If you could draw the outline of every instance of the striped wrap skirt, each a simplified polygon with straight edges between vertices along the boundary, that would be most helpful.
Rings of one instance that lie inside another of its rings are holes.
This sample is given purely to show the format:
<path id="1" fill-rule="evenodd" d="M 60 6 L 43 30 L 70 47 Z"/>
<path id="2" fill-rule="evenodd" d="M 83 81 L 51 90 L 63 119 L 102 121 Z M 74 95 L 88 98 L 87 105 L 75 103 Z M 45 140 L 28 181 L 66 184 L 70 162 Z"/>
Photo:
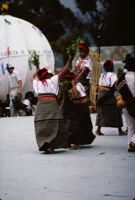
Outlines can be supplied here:
<path id="1" fill-rule="evenodd" d="M 68 140 L 69 144 L 83 145 L 90 144 L 91 144 L 95 138 L 94 134 L 93 133 L 93 127 L 90 115 L 89 108 L 88 104 L 86 98 L 82 99 L 78 99 L 70 101 L 65 106 L 64 111 L 63 109 L 64 123 L 65 131 L 67 131 L 69 138 L 68 136 Z M 84 101 L 85 99 L 86 101 Z"/>
<path id="2" fill-rule="evenodd" d="M 35 127 L 35 131 L 36 139 L 39 150 L 40 151 L 45 151 L 48 146 L 48 145 L 55 149 L 56 148 L 64 148 L 68 147 L 68 143 L 67 139 L 68 139 L 67 135 L 63 130 L 63 121 L 61 113 L 57 99 L 55 95 L 51 94 L 46 94 L 38 96 L 38 101 L 35 113 L 34 122 Z"/>
<path id="3" fill-rule="evenodd" d="M 97 126 L 106 127 L 121 127 L 123 125 L 122 121 L 122 117 L 120 109 L 117 107 L 116 102 L 116 97 L 112 94 L 110 95 L 106 98 L 104 98 L 104 101 L 100 104 L 97 105 L 97 109 L 96 124 Z M 98 100 L 99 99 L 105 95 L 106 95 L 107 92 L 105 91 L 100 91 L 98 96 Z"/>

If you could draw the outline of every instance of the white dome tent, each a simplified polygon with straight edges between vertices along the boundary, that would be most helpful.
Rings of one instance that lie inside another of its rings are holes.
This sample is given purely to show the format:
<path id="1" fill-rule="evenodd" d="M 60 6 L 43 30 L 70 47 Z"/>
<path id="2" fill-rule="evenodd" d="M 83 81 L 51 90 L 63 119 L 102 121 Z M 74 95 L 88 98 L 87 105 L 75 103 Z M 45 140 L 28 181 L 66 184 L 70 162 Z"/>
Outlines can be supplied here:
<path id="1" fill-rule="evenodd" d="M 35 66 L 33 66 L 30 62 L 31 53 L 34 51 L 39 55 L 40 67 L 41 68 L 45 66 L 46 67 L 53 72 L 54 70 L 54 56 L 52 50 L 48 41 L 46 38 L 39 29 L 32 24 L 26 21 L 12 16 L 6 15 L 1 15 L 0 18 L 0 73 L 0 99 L 5 102 L 6 96 L 8 93 L 8 73 L 6 69 L 6 64 L 8 63 L 14 66 L 16 70 L 18 70 L 19 71 L 22 78 L 23 96 L 28 91 L 33 91 L 32 82 L 31 84 L 30 78 L 35 71 Z"/>

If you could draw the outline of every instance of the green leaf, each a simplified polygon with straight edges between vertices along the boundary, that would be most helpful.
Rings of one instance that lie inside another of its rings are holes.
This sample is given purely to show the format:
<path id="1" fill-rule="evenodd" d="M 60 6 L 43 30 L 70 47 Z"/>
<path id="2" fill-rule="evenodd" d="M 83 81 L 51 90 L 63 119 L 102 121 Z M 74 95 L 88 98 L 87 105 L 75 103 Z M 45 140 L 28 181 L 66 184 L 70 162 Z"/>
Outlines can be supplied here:
<path id="1" fill-rule="evenodd" d="M 101 153 L 98 154 L 101 155 L 105 154 L 105 152 L 101 152 Z"/>

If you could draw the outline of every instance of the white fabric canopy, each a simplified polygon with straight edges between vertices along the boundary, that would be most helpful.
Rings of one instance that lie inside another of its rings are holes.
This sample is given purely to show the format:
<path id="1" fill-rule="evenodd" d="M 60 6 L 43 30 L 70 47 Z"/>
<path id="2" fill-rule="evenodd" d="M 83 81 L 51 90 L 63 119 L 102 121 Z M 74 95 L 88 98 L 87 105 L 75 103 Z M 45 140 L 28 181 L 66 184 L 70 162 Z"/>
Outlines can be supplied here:
<path id="1" fill-rule="evenodd" d="M 20 73 L 22 79 L 23 91 L 23 95 L 28 91 L 33 91 L 32 82 L 31 84 L 30 78 L 35 71 L 35 66 L 33 66 L 30 62 L 29 64 L 29 59 L 34 49 L 39 56 L 40 65 L 40 69 L 41 68 L 45 66 L 46 67 L 53 72 L 54 70 L 54 56 L 52 50 L 48 41 L 46 38 L 39 29 L 32 24 L 26 21 L 12 16 L 6 15 L 1 15 L 0 18 L 0 99 L 5 102 L 6 96 L 8 93 L 8 73 L 6 69 L 6 64 L 8 63 L 14 66 L 16 70 L 18 70 Z"/>

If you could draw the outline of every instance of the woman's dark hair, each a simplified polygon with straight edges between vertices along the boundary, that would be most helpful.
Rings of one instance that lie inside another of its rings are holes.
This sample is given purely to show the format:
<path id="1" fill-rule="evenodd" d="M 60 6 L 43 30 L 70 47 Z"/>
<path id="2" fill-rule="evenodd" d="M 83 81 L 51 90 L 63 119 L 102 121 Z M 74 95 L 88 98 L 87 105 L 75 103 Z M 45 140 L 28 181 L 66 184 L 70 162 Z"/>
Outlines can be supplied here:
<path id="1" fill-rule="evenodd" d="M 35 97 L 33 98 L 31 103 L 33 104 L 31 105 L 37 105 L 38 99 L 39 98 Z"/>
<path id="2" fill-rule="evenodd" d="M 29 99 L 27 98 L 32 97 L 34 98 L 34 96 L 33 92 L 29 91 L 25 94 L 25 99 Z"/>
<path id="3" fill-rule="evenodd" d="M 106 72 L 110 72 L 113 71 L 114 67 L 113 62 L 112 60 L 108 60 L 104 63 L 103 67 Z"/>
<path id="4" fill-rule="evenodd" d="M 37 75 L 40 81 L 41 80 L 46 79 L 47 75 L 48 75 L 48 71 L 47 68 L 42 68 L 44 69 L 40 69 L 37 74 Z"/>
<path id="5" fill-rule="evenodd" d="M 124 67 L 125 68 L 129 71 L 134 71 L 135 73 L 135 57 L 129 57 L 126 62 L 126 63 Z"/>

